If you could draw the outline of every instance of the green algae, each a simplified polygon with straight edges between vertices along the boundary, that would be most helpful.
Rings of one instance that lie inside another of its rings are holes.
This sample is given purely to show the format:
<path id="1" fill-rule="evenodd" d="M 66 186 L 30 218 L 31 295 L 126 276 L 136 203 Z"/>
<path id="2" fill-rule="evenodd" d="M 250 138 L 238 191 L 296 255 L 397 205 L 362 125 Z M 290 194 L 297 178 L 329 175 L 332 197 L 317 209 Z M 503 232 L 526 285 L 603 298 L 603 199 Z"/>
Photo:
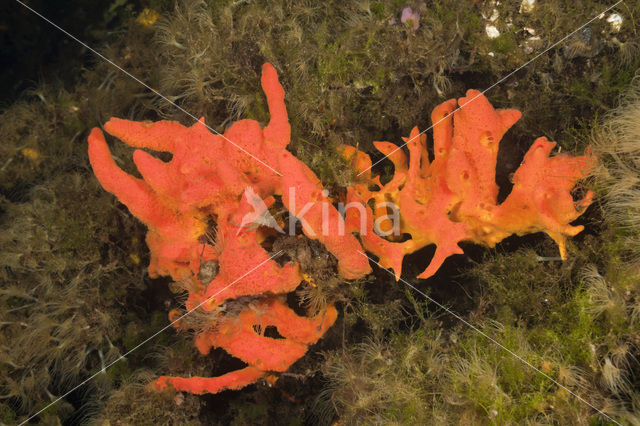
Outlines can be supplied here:
<path id="1" fill-rule="evenodd" d="M 398 141 L 415 125 L 427 129 L 432 108 L 447 98 L 462 96 L 468 88 L 486 89 L 602 10 L 602 2 L 546 1 L 530 15 L 518 13 L 519 2 L 500 5 L 496 24 L 502 36 L 489 40 L 484 29 L 493 8 L 490 2 L 454 1 L 427 5 L 399 1 L 325 2 L 183 2 L 154 1 L 144 5 L 161 12 L 161 20 L 147 28 L 134 22 L 139 6 L 126 1 L 114 2 L 97 29 L 129 17 L 116 33 L 95 34 L 105 55 L 220 131 L 240 117 L 267 122 L 268 114 L 259 84 L 259 69 L 266 60 L 277 66 L 284 89 L 293 135 L 291 150 L 311 167 L 338 197 L 353 177 L 335 150 L 344 143 L 372 152 L 372 140 Z M 143 227 L 97 185 L 88 165 L 85 140 L 89 129 L 115 116 L 141 120 L 174 119 L 188 125 L 194 121 L 99 59 L 69 86 L 48 80 L 5 109 L 0 117 L 0 206 L 2 231 L 0 256 L 2 341 L 0 421 L 23 419 L 58 396 L 167 325 L 165 302 L 179 307 L 179 297 L 166 291 L 166 282 L 145 279 L 146 252 Z M 215 412 L 203 397 L 154 394 L 143 388 L 157 374 L 208 375 L 228 361 L 220 354 L 198 356 L 189 335 L 165 331 L 154 342 L 151 358 L 145 347 L 115 365 L 68 410 L 47 409 L 47 418 L 71 421 L 84 404 L 100 401 L 92 416 L 98 422 L 173 422 L 196 424 L 229 421 L 260 423 L 264 417 L 294 424 L 303 416 L 346 423 L 507 424 L 545 422 L 607 424 L 604 418 L 549 380 L 416 295 L 405 292 L 382 270 L 365 283 L 325 285 L 314 298 L 340 300 L 341 319 L 316 348 L 326 351 L 324 361 L 315 350 L 297 364 L 273 389 L 262 384 L 212 399 L 222 407 Z M 637 280 L 627 269 L 629 231 L 613 224 L 601 225 L 604 214 L 597 205 L 586 215 L 587 236 L 571 243 L 569 263 L 540 262 L 536 256 L 555 256 L 555 249 L 542 237 L 473 255 L 473 266 L 452 259 L 455 276 L 436 276 L 433 282 L 410 281 L 537 368 L 616 418 L 633 423 L 632 409 L 637 408 Z M 535 137 L 546 135 L 566 149 L 581 152 L 589 141 L 587 136 L 630 83 L 639 66 L 636 8 L 626 2 L 616 11 L 625 18 L 621 31 L 613 34 L 604 19 L 592 22 L 587 44 L 583 33 L 554 48 L 486 94 L 495 106 L 520 108 L 524 115 L 505 138 L 505 163 L 517 164 Z M 403 6 L 421 10 L 420 28 L 397 24 Z M 118 143 L 112 150 L 126 170 L 134 171 L 127 148 Z M 545 43 L 529 53 L 524 42 L 533 35 L 523 28 L 533 28 Z M 389 176 L 391 169 L 384 162 L 377 171 Z M 319 400 L 316 406 L 298 400 Z"/>

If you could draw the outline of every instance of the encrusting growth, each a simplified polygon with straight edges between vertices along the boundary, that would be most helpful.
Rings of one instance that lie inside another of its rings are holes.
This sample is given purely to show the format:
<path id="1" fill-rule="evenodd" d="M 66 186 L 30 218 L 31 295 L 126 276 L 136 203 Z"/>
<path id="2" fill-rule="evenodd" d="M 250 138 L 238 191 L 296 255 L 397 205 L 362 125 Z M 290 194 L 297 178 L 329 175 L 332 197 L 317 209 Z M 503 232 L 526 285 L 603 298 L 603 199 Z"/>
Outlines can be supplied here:
<path id="1" fill-rule="evenodd" d="M 149 276 L 171 276 L 175 281 L 188 282 L 189 296 L 185 307 L 190 310 L 202 305 L 202 309 L 211 313 L 211 323 L 203 330 L 197 330 L 196 347 L 205 355 L 213 347 L 220 347 L 247 363 L 248 367 L 213 378 L 193 377 L 189 378 L 161 377 L 154 383 L 158 389 L 172 388 L 195 393 L 215 393 L 225 389 L 238 389 L 274 372 L 282 372 L 304 355 L 309 345 L 315 343 L 337 319 L 336 309 L 331 305 L 311 319 L 297 314 L 285 304 L 286 294 L 296 289 L 303 278 L 297 263 L 290 262 L 281 267 L 260 244 L 275 230 L 242 222 L 256 213 L 252 197 L 257 196 L 267 207 L 273 204 L 278 194 L 293 216 L 306 204 L 304 234 L 318 240 L 337 258 L 340 275 L 348 279 L 360 278 L 370 272 L 369 262 L 358 253 L 361 246 L 354 235 L 323 232 L 320 214 L 323 202 L 328 205 L 327 215 L 337 223 L 343 220 L 336 209 L 329 204 L 321 183 L 311 170 L 286 150 L 290 137 L 290 129 L 284 99 L 284 91 L 272 66 L 265 63 L 262 72 L 262 84 L 272 119 L 262 130 L 254 119 L 235 122 L 221 137 L 208 131 L 202 119 L 189 128 L 168 120 L 155 123 L 135 122 L 113 118 L 105 124 L 105 130 L 131 146 L 172 153 L 172 161 L 164 162 L 139 149 L 134 152 L 133 159 L 143 179 L 139 179 L 124 172 L 114 162 L 102 132 L 94 128 L 89 137 L 89 156 L 95 175 L 106 190 L 117 196 L 131 212 L 148 226 L 147 241 L 151 254 Z M 218 273 L 206 280 L 200 278 L 201 267 L 216 263 Z M 215 221 L 215 242 L 207 240 L 209 219 Z M 266 337 L 264 332 L 268 326 L 274 326 L 282 338 Z M 296 200 L 290 199 L 290 191 L 294 191 Z M 233 302 L 232 310 L 225 302 Z"/>
<path id="2" fill-rule="evenodd" d="M 589 153 L 576 157 L 564 154 L 549 156 L 556 143 L 542 137 L 537 139 L 526 154 L 522 163 L 513 176 L 513 189 L 504 202 L 497 205 L 498 186 L 494 183 L 499 142 L 504 134 L 522 116 L 518 110 L 496 110 L 479 91 L 469 90 L 466 97 L 446 101 L 432 111 L 434 146 L 434 160 L 430 162 L 426 144 L 426 136 L 414 128 L 406 140 L 409 153 L 409 160 L 401 149 L 389 142 L 374 142 L 375 147 L 392 161 L 395 169 L 391 180 L 383 185 L 379 176 L 372 176 L 370 157 L 350 146 L 344 147 L 343 154 L 362 178 L 353 188 L 348 188 L 347 202 L 364 204 L 367 218 L 362 218 L 359 210 L 351 208 L 346 211 L 347 228 L 353 232 L 359 232 L 360 221 L 364 220 L 366 227 L 361 237 L 364 248 L 378 257 L 381 265 L 393 269 L 398 280 L 404 256 L 432 244 L 436 244 L 436 251 L 429 265 L 418 277 L 425 278 L 432 276 L 449 256 L 462 253 L 459 241 L 470 241 L 491 247 L 512 234 L 521 235 L 544 231 L 558 244 L 562 260 L 566 255 L 566 237 L 578 234 L 584 227 L 568 225 L 583 213 L 592 201 L 593 193 L 589 190 L 581 200 L 574 201 L 571 192 L 579 179 L 583 178 L 592 166 L 595 158 Z M 393 232 L 389 209 L 385 206 L 385 202 L 396 206 L 400 217 L 398 229 Z M 396 241 L 405 233 L 412 237 L 404 242 Z M 375 208 L 368 206 L 372 200 Z"/>
<path id="3" fill-rule="evenodd" d="M 555 144 L 539 137 L 533 144 L 513 178 L 513 190 L 503 203 L 497 204 L 498 189 L 494 178 L 500 139 L 521 116 L 517 110 L 495 110 L 483 95 L 470 89 L 465 98 L 445 102 L 434 109 L 434 160 L 430 162 L 425 137 L 414 128 L 407 142 L 409 158 L 394 143 L 376 141 L 374 146 L 391 160 L 396 168 L 392 179 L 385 184 L 371 174 L 369 156 L 347 145 L 342 152 L 363 178 L 347 191 L 347 201 L 363 208 L 347 208 L 345 218 L 335 209 L 315 174 L 286 149 L 291 137 L 283 90 L 274 68 L 268 63 L 263 66 L 261 82 L 272 118 L 263 130 L 255 120 L 238 120 L 222 135 L 211 134 L 202 119 L 189 128 L 175 122 L 135 122 L 114 118 L 105 124 L 105 130 L 131 146 L 172 153 L 172 159 L 166 163 L 138 148 L 132 156 L 143 179 L 129 175 L 116 166 L 102 132 L 94 128 L 89 137 L 89 157 L 96 176 L 105 189 L 112 193 L 149 227 L 146 240 L 151 253 L 149 276 L 170 276 L 188 291 L 187 310 L 201 309 L 207 313 L 205 326 L 191 327 L 180 319 L 174 325 L 180 328 L 196 328 L 195 346 L 203 355 L 218 346 L 246 363 L 247 367 L 216 377 L 159 377 L 155 382 L 156 389 L 172 388 L 193 393 L 216 393 L 226 389 L 238 389 L 291 367 L 332 326 L 338 315 L 333 304 L 312 317 L 299 316 L 286 304 L 286 295 L 298 288 L 304 276 L 295 260 L 282 265 L 273 260 L 262 244 L 277 231 L 258 220 L 279 197 L 291 216 L 304 217 L 302 231 L 310 238 L 319 240 L 336 258 L 339 276 L 346 279 L 360 278 L 370 272 L 369 260 L 360 252 L 363 247 L 400 278 L 403 257 L 433 243 L 437 246 L 433 260 L 419 278 L 431 277 L 449 255 L 463 252 L 457 244 L 463 240 L 491 246 L 510 235 L 544 231 L 557 242 L 564 259 L 566 236 L 574 236 L 584 228 L 568 225 L 586 209 L 593 196 L 591 190 L 580 200 L 574 201 L 571 191 L 592 165 L 593 156 L 549 155 Z M 399 210 L 399 228 L 389 215 L 389 207 L 389 202 Z M 267 327 L 275 327 L 280 338 L 265 336 Z M 215 225 L 215 239 L 210 238 L 212 221 Z M 402 234 L 409 234 L 411 238 L 400 242 Z"/>

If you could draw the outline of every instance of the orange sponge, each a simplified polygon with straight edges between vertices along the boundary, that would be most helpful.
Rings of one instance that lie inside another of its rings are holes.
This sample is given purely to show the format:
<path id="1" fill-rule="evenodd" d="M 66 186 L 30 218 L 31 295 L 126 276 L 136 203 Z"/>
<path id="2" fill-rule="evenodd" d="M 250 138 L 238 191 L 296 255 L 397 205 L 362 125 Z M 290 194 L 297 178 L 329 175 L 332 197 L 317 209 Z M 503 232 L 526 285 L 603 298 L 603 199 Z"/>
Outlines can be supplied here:
<path id="1" fill-rule="evenodd" d="M 536 140 L 513 176 L 513 191 L 502 204 L 497 202 L 498 187 L 494 181 L 499 143 L 505 132 L 522 116 L 518 110 L 495 110 L 481 92 L 469 90 L 466 97 L 450 100 L 436 107 L 432 113 L 434 146 L 432 163 L 426 145 L 426 136 L 414 128 L 406 142 L 410 158 L 397 146 L 388 142 L 374 142 L 375 147 L 389 158 L 395 168 L 393 178 L 383 186 L 378 176 L 373 177 L 370 170 L 371 162 L 367 155 L 345 146 L 343 154 L 362 178 L 347 193 L 347 201 L 365 205 L 366 213 L 353 209 L 347 210 L 347 223 L 353 232 L 358 232 L 361 223 L 365 224 L 361 237 L 364 248 L 378 257 L 381 265 L 393 269 L 399 280 L 403 256 L 432 244 L 437 247 L 429 266 L 417 277 L 426 279 L 435 273 L 447 257 L 461 252 L 459 241 L 469 241 L 492 247 L 509 235 L 545 232 L 559 244 L 561 258 L 565 258 L 566 237 L 578 234 L 583 227 L 568 224 L 582 214 L 592 201 L 593 193 L 589 190 L 582 199 L 575 201 L 571 193 L 577 182 L 587 174 L 594 161 L 590 153 L 576 157 L 564 154 L 549 157 L 554 144 L 541 137 Z M 389 203 L 397 208 L 399 220 L 393 222 L 390 210 L 384 203 Z M 410 234 L 410 239 L 399 243 L 397 235 Z M 397 226 L 395 234 L 388 235 L 394 222 Z"/>

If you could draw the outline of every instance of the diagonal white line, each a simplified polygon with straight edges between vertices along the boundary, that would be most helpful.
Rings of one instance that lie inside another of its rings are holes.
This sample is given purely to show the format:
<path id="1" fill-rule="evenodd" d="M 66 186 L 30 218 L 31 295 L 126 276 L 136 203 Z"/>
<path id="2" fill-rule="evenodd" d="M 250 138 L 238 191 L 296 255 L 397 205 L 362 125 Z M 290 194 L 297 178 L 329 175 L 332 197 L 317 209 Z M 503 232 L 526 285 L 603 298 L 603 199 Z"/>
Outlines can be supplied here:
<path id="1" fill-rule="evenodd" d="M 177 322 L 184 318 L 221 293 L 236 283 L 243 278 L 280 254 L 283 250 L 280 250 L 229 284 L 208 298 L 203 301 L 195 307 L 187 312 L 164 327 L 109 364 L 103 367 L 102 369 L 80 383 L 37 412 L 32 415 L 21 423 L 20 426 L 24 425 L 32 419 L 76 390 L 100 374 L 105 372 L 109 368 L 118 362 L 126 358 L 130 354 L 172 326 Z"/>
<path id="2" fill-rule="evenodd" d="M 579 400 L 595 410 L 602 415 L 616 424 L 621 426 L 623 425 L 578 395 L 573 392 L 568 388 L 537 368 L 533 365 L 485 333 L 469 322 L 420 290 L 402 278 L 400 276 L 399 280 L 415 291 L 417 292 L 436 305 L 496 345 L 525 364 L 569 393 Z M 390 274 L 395 277 L 395 274 L 370 257 L 362 251 L 357 251 L 371 261 Z"/>
<path id="3" fill-rule="evenodd" d="M 19 425 L 23 425 L 85 384 L 154 338 L 234 284 L 282 252 L 279 251 L 256 266 L 237 279 L 158 331 L 118 358 L 25 420 Z M 464 319 L 400 277 L 399 279 L 408 286 L 498 346 L 554 383 L 616 424 L 621 424 L 534 366 Z M 99 57 L 124 73 L 190 117 L 197 121 L 197 117 L 187 111 L 103 55 L 21 1 L 15 1 L 92 52 Z M 624 0 L 620 0 L 602 12 L 513 71 L 506 75 L 466 103 L 470 103 L 514 74 L 547 52 L 572 36 L 603 14 L 620 4 Z M 283 175 L 208 125 L 203 123 L 212 133 L 219 135 L 236 147 L 280 176 Z M 372 166 L 359 173 L 358 176 L 366 172 L 389 156 L 445 119 L 445 117 L 406 142 L 381 159 L 372 164 Z M 393 273 L 363 252 L 358 252 L 395 277 Z M 451 113 L 453 114 L 463 107 L 458 107 Z"/>
<path id="4" fill-rule="evenodd" d="M 133 75 L 100 53 L 41 14 L 21 1 L 19 0 L 14 0 L 53 26 L 89 50 L 96 55 L 151 91 L 193 119 L 197 122 L 199 119 L 174 102 L 169 99 L 150 86 Z M 211 132 L 221 137 L 243 152 L 251 157 L 281 177 L 282 174 L 234 142 L 205 123 L 203 123 Z"/>
<path id="5" fill-rule="evenodd" d="M 374 166 L 378 164 L 397 151 L 401 149 L 409 143 L 435 126 L 447 118 L 475 100 L 499 84 L 503 82 L 511 76 L 519 71 L 553 48 L 560 44 L 572 36 L 598 18 L 624 1 L 620 0 L 613 5 L 609 7 L 585 23 L 581 26 L 558 41 L 513 71 L 506 75 L 484 90 L 467 102 L 464 106 L 460 106 L 453 111 L 415 136 L 407 141 L 403 144 L 381 158 L 366 169 L 360 172 L 357 176 L 359 176 L 368 171 Z"/>

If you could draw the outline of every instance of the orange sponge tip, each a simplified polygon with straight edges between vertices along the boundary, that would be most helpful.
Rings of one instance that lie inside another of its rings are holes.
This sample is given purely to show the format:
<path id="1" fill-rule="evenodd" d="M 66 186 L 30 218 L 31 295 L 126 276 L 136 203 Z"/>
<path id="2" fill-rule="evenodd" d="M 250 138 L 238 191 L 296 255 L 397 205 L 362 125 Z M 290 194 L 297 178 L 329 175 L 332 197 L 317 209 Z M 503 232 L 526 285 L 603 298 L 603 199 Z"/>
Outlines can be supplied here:
<path id="1" fill-rule="evenodd" d="M 216 377 L 193 377 L 187 378 L 164 376 L 160 377 L 153 382 L 152 390 L 166 390 L 171 386 L 177 391 L 183 391 L 195 394 L 216 393 L 226 390 L 237 390 L 256 382 L 266 374 L 266 373 L 253 367 L 246 367 L 246 368 L 238 370 Z"/>

